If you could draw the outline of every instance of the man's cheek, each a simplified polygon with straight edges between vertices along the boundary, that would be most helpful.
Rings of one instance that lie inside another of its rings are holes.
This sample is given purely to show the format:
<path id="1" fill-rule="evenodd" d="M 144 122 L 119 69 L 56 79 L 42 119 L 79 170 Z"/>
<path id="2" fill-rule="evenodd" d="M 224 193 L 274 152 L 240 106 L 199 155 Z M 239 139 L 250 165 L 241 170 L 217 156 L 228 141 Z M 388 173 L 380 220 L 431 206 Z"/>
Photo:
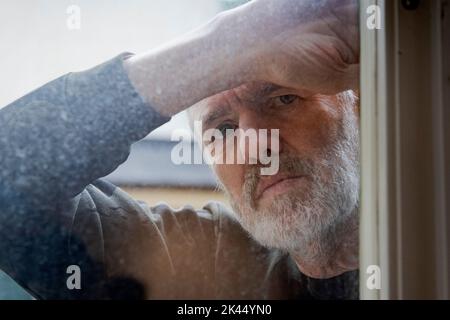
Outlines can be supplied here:
<path id="1" fill-rule="evenodd" d="M 244 166 L 235 164 L 216 164 L 213 168 L 218 178 L 225 188 L 228 193 L 236 200 L 240 200 L 244 183 Z"/>
<path id="2" fill-rule="evenodd" d="M 290 133 L 285 139 L 294 145 L 299 149 L 307 150 L 306 153 L 314 153 L 314 151 L 319 151 L 334 143 L 336 139 L 338 130 L 338 124 L 340 121 L 340 116 L 339 111 L 331 99 L 322 99 L 320 102 L 312 103 L 305 107 L 301 117 L 299 119 L 295 124 L 295 126 L 291 126 L 289 132 Z"/>

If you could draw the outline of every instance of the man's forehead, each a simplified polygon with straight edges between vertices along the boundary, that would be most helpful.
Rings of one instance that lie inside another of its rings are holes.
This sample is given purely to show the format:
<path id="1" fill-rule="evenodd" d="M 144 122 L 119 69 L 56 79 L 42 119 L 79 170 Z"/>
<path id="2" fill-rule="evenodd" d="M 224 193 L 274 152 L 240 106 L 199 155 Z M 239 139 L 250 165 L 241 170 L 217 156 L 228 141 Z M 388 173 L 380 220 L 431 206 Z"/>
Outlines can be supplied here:
<path id="1" fill-rule="evenodd" d="M 231 107 L 232 101 L 239 102 L 245 101 L 250 102 L 256 102 L 261 99 L 266 97 L 276 91 L 282 89 L 279 86 L 268 83 L 252 83 L 248 84 L 245 84 L 239 87 L 219 93 L 205 99 L 199 103 L 192 109 L 195 114 L 195 118 L 199 120 L 204 120 L 213 117 L 224 116 L 232 112 Z"/>
<path id="2" fill-rule="evenodd" d="M 212 98 L 208 98 L 199 102 L 193 106 L 188 110 L 189 118 L 190 123 L 192 128 L 195 121 L 200 121 L 203 125 L 207 122 L 211 122 L 216 119 L 224 117 L 230 114 L 232 111 L 229 105 L 220 103 L 216 100 L 209 100 Z"/>
<path id="3" fill-rule="evenodd" d="M 282 89 L 282 87 L 271 83 L 259 82 L 254 82 L 252 83 L 247 83 L 240 86 L 217 94 L 213 96 L 206 99 L 211 104 L 219 103 L 225 100 L 235 99 L 247 101 L 253 101 L 258 99 L 261 97 L 265 97 L 271 94 L 275 91 Z"/>

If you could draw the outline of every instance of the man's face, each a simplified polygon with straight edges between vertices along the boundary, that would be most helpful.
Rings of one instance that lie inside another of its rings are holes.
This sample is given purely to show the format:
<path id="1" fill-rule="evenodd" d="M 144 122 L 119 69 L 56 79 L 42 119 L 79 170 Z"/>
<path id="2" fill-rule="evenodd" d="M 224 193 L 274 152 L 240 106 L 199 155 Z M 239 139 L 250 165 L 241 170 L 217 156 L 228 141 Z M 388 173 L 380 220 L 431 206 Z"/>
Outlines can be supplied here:
<path id="1" fill-rule="evenodd" d="M 198 113 L 203 122 L 203 131 L 216 128 L 225 134 L 225 129 L 267 129 L 270 137 L 270 129 L 279 129 L 279 150 L 269 150 L 270 157 L 279 156 L 279 171 L 274 175 L 261 175 L 261 164 L 215 164 L 213 168 L 229 197 L 237 218 L 256 240 L 266 246 L 301 252 L 314 243 L 330 250 L 336 240 L 332 236 L 357 210 L 359 176 L 358 171 L 358 112 L 356 100 L 350 92 L 334 96 L 308 95 L 301 91 L 264 84 L 251 84 L 221 93 L 201 102 L 202 107 Z M 234 153 L 239 152 L 239 143 L 235 143 Z M 225 146 L 230 141 L 224 141 Z"/>

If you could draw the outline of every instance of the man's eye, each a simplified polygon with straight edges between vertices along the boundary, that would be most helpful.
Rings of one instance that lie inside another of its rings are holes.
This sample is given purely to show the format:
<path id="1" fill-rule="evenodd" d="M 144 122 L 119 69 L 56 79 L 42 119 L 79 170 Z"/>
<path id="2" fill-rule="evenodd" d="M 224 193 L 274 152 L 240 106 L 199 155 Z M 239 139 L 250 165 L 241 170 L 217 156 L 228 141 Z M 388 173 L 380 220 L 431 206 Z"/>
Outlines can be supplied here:
<path id="1" fill-rule="evenodd" d="M 275 104 L 278 106 L 289 105 L 298 99 L 299 97 L 295 95 L 284 95 L 276 97 L 275 98 Z"/>
<path id="2" fill-rule="evenodd" d="M 233 124 L 229 123 L 224 123 L 220 125 L 215 128 L 220 131 L 223 137 L 226 137 L 227 133 L 227 130 L 235 130 L 236 128 L 237 127 Z"/>

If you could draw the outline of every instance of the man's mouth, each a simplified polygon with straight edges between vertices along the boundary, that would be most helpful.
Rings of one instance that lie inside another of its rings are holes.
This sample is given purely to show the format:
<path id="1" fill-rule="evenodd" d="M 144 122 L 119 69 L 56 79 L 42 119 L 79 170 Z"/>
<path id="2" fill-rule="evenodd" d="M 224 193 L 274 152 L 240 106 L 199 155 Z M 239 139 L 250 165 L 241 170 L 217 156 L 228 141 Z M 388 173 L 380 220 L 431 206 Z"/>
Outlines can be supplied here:
<path id="1" fill-rule="evenodd" d="M 267 197 L 272 196 L 286 192 L 297 185 L 302 180 L 306 177 L 302 175 L 290 176 L 282 175 L 276 174 L 278 175 L 268 177 L 264 177 L 260 179 L 256 192 L 256 200 L 260 200 Z"/>

